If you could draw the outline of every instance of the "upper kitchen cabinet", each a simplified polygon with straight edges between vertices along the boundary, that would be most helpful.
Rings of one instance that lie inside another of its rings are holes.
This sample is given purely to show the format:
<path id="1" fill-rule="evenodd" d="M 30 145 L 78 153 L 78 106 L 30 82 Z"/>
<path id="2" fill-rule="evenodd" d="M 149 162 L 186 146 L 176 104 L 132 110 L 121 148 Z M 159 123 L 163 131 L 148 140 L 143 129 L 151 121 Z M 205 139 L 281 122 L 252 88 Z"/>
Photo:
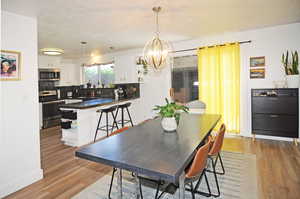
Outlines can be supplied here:
<path id="1" fill-rule="evenodd" d="M 57 85 L 60 86 L 64 86 L 79 85 L 80 83 L 80 75 L 81 69 L 80 64 L 79 64 L 75 61 L 68 59 L 63 59 L 62 57 L 58 56 L 51 56 L 39 55 L 38 60 L 39 68 L 46 68 L 50 69 L 52 68 L 56 68 L 60 69 L 60 79 Z"/>
<path id="2" fill-rule="evenodd" d="M 59 56 L 53 56 L 39 55 L 38 58 L 38 67 L 41 68 L 58 68 L 59 64 L 60 66 L 61 61 L 61 57 Z"/>
<path id="3" fill-rule="evenodd" d="M 61 77 L 60 86 L 66 86 L 79 85 L 80 83 L 80 73 L 81 67 L 79 64 L 77 65 L 73 63 L 66 62 L 62 62 L 61 65 Z"/>
<path id="4" fill-rule="evenodd" d="M 136 60 L 135 56 L 131 55 L 119 55 L 114 58 L 115 62 L 115 83 L 136 83 L 137 81 L 136 69 L 135 58 Z"/>

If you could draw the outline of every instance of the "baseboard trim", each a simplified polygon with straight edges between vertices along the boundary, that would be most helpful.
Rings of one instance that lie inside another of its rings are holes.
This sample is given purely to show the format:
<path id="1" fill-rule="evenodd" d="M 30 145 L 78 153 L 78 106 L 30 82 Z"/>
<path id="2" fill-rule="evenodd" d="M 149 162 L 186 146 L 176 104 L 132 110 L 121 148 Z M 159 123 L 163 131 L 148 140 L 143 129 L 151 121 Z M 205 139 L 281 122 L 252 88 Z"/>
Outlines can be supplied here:
<path id="1" fill-rule="evenodd" d="M 260 139 L 264 139 L 278 141 L 282 141 L 295 142 L 295 139 L 296 139 L 296 142 L 299 143 L 299 138 L 290 138 L 283 137 L 271 136 L 257 135 L 256 133 L 255 138 Z M 253 136 L 253 134 L 237 134 L 227 133 L 226 132 L 225 137 L 229 138 L 232 137 L 243 137 L 252 138 Z"/>
<path id="2" fill-rule="evenodd" d="M 3 185 L 0 185 L 0 198 L 2 198 L 23 188 L 43 178 L 43 171 L 42 169 L 38 169 L 31 172 L 26 172 L 25 175 L 21 176 L 10 181 Z"/>
<path id="3" fill-rule="evenodd" d="M 275 136 L 271 136 L 257 135 L 256 133 L 255 138 L 258 139 L 265 139 L 279 141 L 286 141 L 293 142 L 294 140 L 293 138 L 279 137 Z M 252 138 L 252 133 L 249 137 L 249 135 L 240 135 L 244 137 L 248 137 Z M 298 139 L 297 137 L 297 142 L 299 142 Z"/>

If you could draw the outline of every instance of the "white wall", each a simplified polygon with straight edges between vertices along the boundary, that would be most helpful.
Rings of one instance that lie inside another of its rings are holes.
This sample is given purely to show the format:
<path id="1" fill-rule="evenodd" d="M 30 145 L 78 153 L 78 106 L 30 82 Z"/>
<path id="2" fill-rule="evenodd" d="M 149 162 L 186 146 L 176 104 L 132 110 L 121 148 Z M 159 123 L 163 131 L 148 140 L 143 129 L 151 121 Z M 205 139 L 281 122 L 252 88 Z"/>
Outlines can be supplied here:
<path id="1" fill-rule="evenodd" d="M 272 27 L 247 31 L 243 32 L 231 33 L 190 41 L 178 43 L 175 46 L 176 49 L 183 49 L 187 48 L 217 44 L 227 42 L 250 40 L 253 42 L 249 44 L 242 44 L 241 47 L 241 135 L 246 136 L 251 136 L 251 88 L 274 88 L 273 81 L 282 80 L 284 79 L 284 74 L 281 62 L 281 54 L 287 50 L 296 50 L 300 51 L 300 23 Z M 266 60 L 266 78 L 257 80 L 249 78 L 249 58 L 256 56 L 265 56 Z M 265 138 L 271 138 L 269 137 L 261 136 Z M 271 137 L 275 139 L 277 138 Z"/>
<path id="2" fill-rule="evenodd" d="M 226 33 L 219 35 L 198 39 L 174 43 L 174 50 L 186 49 L 229 42 L 252 40 L 252 43 L 241 45 L 241 135 L 246 136 L 251 136 L 251 88 L 273 88 L 273 81 L 285 79 L 281 63 L 281 54 L 287 50 L 296 50 L 300 51 L 300 23 L 272 27 L 241 32 L 231 33 Z M 146 76 L 145 84 L 141 84 L 141 103 L 143 104 L 145 115 L 151 115 L 150 110 L 154 104 L 163 103 L 163 99 L 168 95 L 168 90 L 171 86 L 170 79 L 170 71 L 168 67 L 163 73 L 159 74 L 152 73 Z M 116 66 L 116 73 L 119 73 L 121 77 L 125 75 L 131 77 L 132 75 L 132 70 L 135 66 L 133 62 L 134 58 L 142 53 L 142 49 L 135 49 L 126 51 L 103 55 L 100 60 L 105 61 L 114 59 L 119 66 Z M 266 56 L 266 78 L 259 80 L 249 79 L 249 58 L 254 56 Z M 190 52 L 175 53 L 174 56 L 189 55 L 197 53 L 194 51 L 188 51 Z"/>
<path id="3" fill-rule="evenodd" d="M 22 52 L 21 71 L 21 81 L 11 81 L 1 82 L 1 109 L 0 113 L 1 117 L 0 148 L 0 198 L 34 182 L 42 178 L 43 174 L 40 163 L 40 146 L 38 116 L 38 101 L 37 46 L 37 20 L 34 18 L 26 17 L 2 11 L 1 26 L 1 34 L 2 44 L 1 49 L 16 51 Z"/>
<path id="4" fill-rule="evenodd" d="M 63 86 L 79 85 L 81 81 L 80 80 L 80 68 L 81 68 L 79 63 L 78 60 L 65 59 L 60 56 L 53 56 L 39 55 L 38 58 L 38 67 L 41 68 L 59 68 L 61 72 L 61 78 L 58 84 L 58 85 Z"/>
<path id="5" fill-rule="evenodd" d="M 140 84 L 140 99 L 135 102 L 133 107 L 131 107 L 132 111 L 132 115 L 134 119 L 134 123 L 138 123 L 146 119 L 152 118 L 154 115 L 153 109 L 154 105 L 157 105 L 165 103 L 164 99 L 169 97 L 169 89 L 171 85 L 170 67 L 166 67 L 160 72 L 155 72 L 149 68 L 149 73 L 145 77 L 145 83 Z M 112 53 L 103 55 L 96 60 L 92 60 L 87 63 L 95 63 L 93 62 L 102 63 L 111 61 L 115 61 L 115 73 L 116 77 L 115 79 L 115 83 L 136 83 L 138 79 L 137 78 L 137 73 L 135 61 L 137 57 L 142 55 L 142 49 L 135 49 L 131 50 Z"/>

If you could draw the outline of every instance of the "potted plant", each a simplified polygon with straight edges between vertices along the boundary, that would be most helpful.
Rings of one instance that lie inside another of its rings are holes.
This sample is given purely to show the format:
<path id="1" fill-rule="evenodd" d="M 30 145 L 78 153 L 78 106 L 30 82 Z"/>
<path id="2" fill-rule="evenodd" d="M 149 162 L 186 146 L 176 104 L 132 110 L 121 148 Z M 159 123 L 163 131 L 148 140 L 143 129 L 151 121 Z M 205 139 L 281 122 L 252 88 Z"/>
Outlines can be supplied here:
<path id="1" fill-rule="evenodd" d="M 144 75 L 147 75 L 148 71 L 148 66 L 147 62 L 143 59 L 141 59 L 141 62 L 143 66 L 144 71 L 143 72 Z"/>
<path id="2" fill-rule="evenodd" d="M 180 114 L 180 112 L 188 112 L 188 107 L 187 107 L 183 105 L 176 104 L 175 102 L 169 102 L 169 101 L 166 97 L 166 105 L 162 106 L 156 105 L 154 109 L 152 110 L 156 110 L 160 111 L 158 113 L 162 118 L 161 124 L 163 129 L 166 131 L 175 131 L 179 122 Z"/>
<path id="3" fill-rule="evenodd" d="M 282 62 L 284 67 L 287 80 L 288 87 L 291 88 L 298 88 L 299 86 L 299 68 L 298 70 L 299 62 L 298 53 L 297 51 L 293 52 L 291 52 L 291 60 L 289 56 L 289 51 L 287 51 L 285 56 L 284 52 L 282 55 Z"/>

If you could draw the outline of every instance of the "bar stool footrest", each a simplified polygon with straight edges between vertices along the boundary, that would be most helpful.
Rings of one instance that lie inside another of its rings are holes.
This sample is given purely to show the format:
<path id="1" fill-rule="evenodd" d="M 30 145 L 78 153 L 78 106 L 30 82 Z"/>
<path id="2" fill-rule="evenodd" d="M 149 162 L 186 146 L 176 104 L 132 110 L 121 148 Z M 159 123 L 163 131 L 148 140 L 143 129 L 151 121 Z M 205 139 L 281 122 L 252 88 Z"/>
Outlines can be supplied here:
<path id="1" fill-rule="evenodd" d="M 129 120 L 124 120 L 123 124 L 124 123 L 125 124 L 132 122 Z M 122 124 L 122 121 L 123 120 L 119 120 L 118 119 L 117 124 Z"/>
<path id="2" fill-rule="evenodd" d="M 100 127 L 96 130 L 107 131 L 106 126 L 101 126 L 103 127 Z M 108 130 L 110 130 L 110 131 L 118 127 L 110 125 L 109 125 L 108 126 Z"/>

